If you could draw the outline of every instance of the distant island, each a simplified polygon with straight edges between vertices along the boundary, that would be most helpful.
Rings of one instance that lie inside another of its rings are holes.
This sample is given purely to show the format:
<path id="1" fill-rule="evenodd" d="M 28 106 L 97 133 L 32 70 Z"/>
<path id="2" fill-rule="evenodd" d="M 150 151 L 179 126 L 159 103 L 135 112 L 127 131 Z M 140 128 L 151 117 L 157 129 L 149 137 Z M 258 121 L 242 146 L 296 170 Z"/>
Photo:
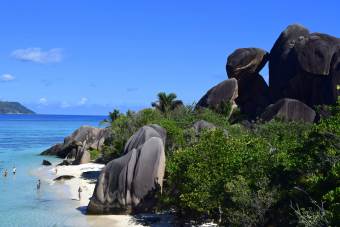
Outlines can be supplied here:
<path id="1" fill-rule="evenodd" d="M 0 101 L 0 114 L 34 114 L 36 113 L 21 104 L 18 102 L 14 102 Z"/>

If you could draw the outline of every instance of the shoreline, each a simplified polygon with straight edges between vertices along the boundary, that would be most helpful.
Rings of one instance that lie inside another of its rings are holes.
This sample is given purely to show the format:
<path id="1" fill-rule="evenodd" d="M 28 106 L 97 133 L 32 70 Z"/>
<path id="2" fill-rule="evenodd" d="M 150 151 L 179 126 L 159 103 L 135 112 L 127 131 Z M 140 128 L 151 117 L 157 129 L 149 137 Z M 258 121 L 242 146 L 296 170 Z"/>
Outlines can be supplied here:
<path id="1" fill-rule="evenodd" d="M 54 162 L 51 166 L 42 166 L 35 170 L 33 170 L 33 175 L 37 176 L 45 183 L 46 181 L 52 192 L 57 194 L 57 197 L 64 197 L 69 201 L 80 202 L 78 203 L 72 203 L 74 212 L 79 212 L 83 218 L 87 226 L 124 226 L 141 227 L 142 225 L 137 223 L 136 219 L 130 215 L 86 215 L 86 209 L 95 187 L 96 179 L 89 179 L 82 176 L 83 172 L 99 173 L 105 165 L 102 164 L 90 163 L 78 165 L 60 166 L 56 166 Z M 54 181 L 55 178 L 64 175 L 69 175 L 74 176 L 74 178 L 67 180 Z M 79 185 L 82 189 L 81 196 L 81 200 L 78 199 L 78 191 Z M 75 225 L 80 226 L 77 220 L 71 220 Z M 57 174 L 54 172 L 57 167 Z"/>

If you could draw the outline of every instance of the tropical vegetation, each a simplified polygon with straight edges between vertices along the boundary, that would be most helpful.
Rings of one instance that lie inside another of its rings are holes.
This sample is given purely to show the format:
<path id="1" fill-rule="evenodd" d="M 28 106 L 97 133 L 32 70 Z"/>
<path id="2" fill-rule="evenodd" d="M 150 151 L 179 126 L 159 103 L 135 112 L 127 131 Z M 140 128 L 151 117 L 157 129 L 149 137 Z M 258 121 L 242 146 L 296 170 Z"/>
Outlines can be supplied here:
<path id="1" fill-rule="evenodd" d="M 328 107 L 328 116 L 321 119 L 318 123 L 312 124 L 297 122 L 284 122 L 278 119 L 265 123 L 260 121 L 244 125 L 237 110 L 230 115 L 231 109 L 226 105 L 222 108 L 226 111 L 219 111 L 207 109 L 195 109 L 193 105 L 184 106 L 174 94 L 159 93 L 157 101 L 151 105 L 155 108 L 150 108 L 135 112 L 130 111 L 125 114 L 114 111 L 109 120 L 113 136 L 107 141 L 102 155 L 106 161 L 120 156 L 125 144 L 129 137 L 141 127 L 148 124 L 158 124 L 167 130 L 166 155 L 167 155 L 166 174 L 163 193 L 160 197 L 158 209 L 163 210 L 173 209 L 182 220 L 189 219 L 198 222 L 211 219 L 223 226 L 338 226 L 340 222 L 340 101 L 337 106 Z M 215 125 L 217 129 L 205 130 L 199 134 L 192 128 L 193 124 L 200 120 L 204 120 Z"/>

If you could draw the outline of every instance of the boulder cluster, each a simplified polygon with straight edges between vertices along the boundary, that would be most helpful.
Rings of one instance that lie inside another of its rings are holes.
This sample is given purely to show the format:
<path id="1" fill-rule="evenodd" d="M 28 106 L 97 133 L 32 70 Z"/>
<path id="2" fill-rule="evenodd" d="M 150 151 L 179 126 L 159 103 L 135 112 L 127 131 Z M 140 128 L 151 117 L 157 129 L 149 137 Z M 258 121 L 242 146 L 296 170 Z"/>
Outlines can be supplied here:
<path id="1" fill-rule="evenodd" d="M 55 145 L 41 153 L 41 155 L 54 155 L 60 158 L 65 159 L 63 164 L 73 164 L 75 165 L 88 163 L 91 159 L 89 151 L 93 149 L 100 151 L 101 150 L 105 140 L 110 136 L 110 130 L 108 129 L 97 128 L 89 126 L 82 126 L 71 134 L 71 135 L 65 138 L 63 143 L 60 143 Z"/>
<path id="2" fill-rule="evenodd" d="M 166 130 L 157 125 L 147 125 L 139 129 L 126 143 L 123 156 L 108 163 L 102 171 L 97 181 L 93 195 L 88 206 L 88 214 L 116 214 L 137 213 L 151 211 L 155 204 L 156 200 L 155 193 L 162 190 L 163 179 L 165 170 L 165 151 Z"/>
<path id="3" fill-rule="evenodd" d="M 227 60 L 226 69 L 229 79 L 222 82 L 215 86 L 206 93 L 197 104 L 198 107 L 204 107 L 215 108 L 221 101 L 225 102 L 236 103 L 242 113 L 250 119 L 262 118 L 264 120 L 269 120 L 278 117 L 288 121 L 292 120 L 308 122 L 313 122 L 316 116 L 314 109 L 317 105 L 330 104 L 335 104 L 340 93 L 337 88 L 340 84 L 340 39 L 326 34 L 318 33 L 310 33 L 309 30 L 300 25 L 289 25 L 281 34 L 274 44 L 270 52 L 257 48 L 239 48 L 229 55 Z M 269 87 L 260 74 L 260 70 L 269 62 Z M 238 81 L 235 87 L 235 79 Z"/>

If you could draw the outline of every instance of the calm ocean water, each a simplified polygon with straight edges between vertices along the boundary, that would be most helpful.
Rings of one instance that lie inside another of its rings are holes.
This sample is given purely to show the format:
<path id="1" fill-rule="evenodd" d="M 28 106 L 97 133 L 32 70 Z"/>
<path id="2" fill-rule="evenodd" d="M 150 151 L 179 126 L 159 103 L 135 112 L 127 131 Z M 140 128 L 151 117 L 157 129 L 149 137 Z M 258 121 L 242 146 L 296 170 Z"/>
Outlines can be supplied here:
<path id="1" fill-rule="evenodd" d="M 0 177 L 0 226 L 72 226 L 71 221 L 78 218 L 82 219 L 82 214 L 78 211 L 71 208 L 74 201 L 67 201 L 51 191 L 50 187 L 42 185 L 40 192 L 37 192 L 36 187 L 37 177 L 32 172 L 40 166 L 43 159 L 47 159 L 54 162 L 58 159 L 51 157 L 43 157 L 38 155 L 40 152 L 54 144 L 63 141 L 63 138 L 82 125 L 86 125 L 99 126 L 99 122 L 105 118 L 102 116 L 72 116 L 50 115 L 0 115 L 0 168 L 1 174 L 4 169 L 9 169 L 9 177 Z M 17 169 L 17 174 L 14 176 L 11 171 L 14 165 Z"/>

